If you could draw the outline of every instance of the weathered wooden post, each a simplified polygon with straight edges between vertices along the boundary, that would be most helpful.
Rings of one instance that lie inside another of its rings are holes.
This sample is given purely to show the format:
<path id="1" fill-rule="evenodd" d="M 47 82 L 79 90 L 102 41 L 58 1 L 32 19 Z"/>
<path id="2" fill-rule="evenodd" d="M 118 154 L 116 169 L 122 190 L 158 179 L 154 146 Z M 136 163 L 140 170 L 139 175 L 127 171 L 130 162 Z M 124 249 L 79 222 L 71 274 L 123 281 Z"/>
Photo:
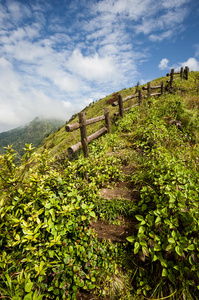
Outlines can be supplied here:
<path id="1" fill-rule="evenodd" d="M 170 86 L 172 86 L 173 82 L 174 73 L 174 69 L 171 69 L 170 78 Z"/>
<path id="2" fill-rule="evenodd" d="M 123 104 L 123 100 L 121 95 L 117 96 L 119 97 L 119 101 L 118 99 L 119 105 L 119 113 L 122 118 L 124 117 L 124 111 Z"/>
<path id="3" fill-rule="evenodd" d="M 79 114 L 79 121 L 80 125 L 81 141 L 83 149 L 84 155 L 85 158 L 89 156 L 88 144 L 87 135 L 86 121 L 86 117 L 84 112 L 80 113 Z"/>
<path id="4" fill-rule="evenodd" d="M 147 96 L 150 97 L 151 95 L 151 83 L 149 81 L 147 84 Z"/>
<path id="5" fill-rule="evenodd" d="M 142 98 L 143 100 L 142 96 L 142 92 L 143 91 L 139 90 L 139 107 L 142 103 Z"/>
<path id="6" fill-rule="evenodd" d="M 104 113 L 105 117 L 106 126 L 108 133 L 111 133 L 111 126 L 110 119 L 109 108 L 108 107 L 104 109 Z"/>
<path id="7" fill-rule="evenodd" d="M 162 82 L 161 85 L 161 95 L 165 94 L 164 93 L 164 82 Z"/>
<path id="8" fill-rule="evenodd" d="M 180 74 L 181 79 L 183 79 L 183 67 L 181 67 Z"/>
<path id="9" fill-rule="evenodd" d="M 186 66 L 184 71 L 185 75 L 184 76 L 186 80 L 188 80 L 188 76 L 189 70 L 188 66 Z"/>

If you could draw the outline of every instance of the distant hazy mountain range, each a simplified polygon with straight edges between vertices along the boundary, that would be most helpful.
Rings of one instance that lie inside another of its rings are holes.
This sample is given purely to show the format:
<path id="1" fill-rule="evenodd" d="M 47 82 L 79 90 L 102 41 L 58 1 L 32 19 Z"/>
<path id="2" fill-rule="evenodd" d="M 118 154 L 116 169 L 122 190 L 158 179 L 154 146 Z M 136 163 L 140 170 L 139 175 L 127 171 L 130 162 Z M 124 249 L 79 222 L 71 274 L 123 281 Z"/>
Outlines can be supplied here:
<path id="1" fill-rule="evenodd" d="M 35 119 L 28 124 L 8 131 L 0 133 L 0 154 L 5 153 L 5 149 L 2 147 L 6 147 L 9 145 L 13 145 L 13 149 L 17 151 L 19 155 L 23 154 L 23 149 L 25 146 L 25 144 L 33 144 L 34 147 L 38 147 L 41 143 L 45 137 L 56 131 L 58 129 L 64 125 L 64 121 L 61 121 L 57 119 L 42 119 L 38 117 L 35 118 Z"/>

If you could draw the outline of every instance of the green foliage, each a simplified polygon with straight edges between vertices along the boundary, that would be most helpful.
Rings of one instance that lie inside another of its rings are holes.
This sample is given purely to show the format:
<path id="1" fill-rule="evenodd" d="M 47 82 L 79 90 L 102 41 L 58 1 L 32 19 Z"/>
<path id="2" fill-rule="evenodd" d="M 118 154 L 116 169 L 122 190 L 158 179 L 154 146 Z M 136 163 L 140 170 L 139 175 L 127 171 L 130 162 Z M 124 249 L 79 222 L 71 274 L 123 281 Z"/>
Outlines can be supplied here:
<path id="1" fill-rule="evenodd" d="M 1 223 L 0 228 L 0 266 L 1 270 L 0 287 L 0 296 L 15 299 L 56 299 L 75 299 L 79 289 L 93 290 L 94 289 L 100 293 L 100 288 L 107 274 L 115 273 L 116 265 L 113 258 L 117 256 L 115 250 L 109 243 L 101 244 L 97 241 L 95 234 L 89 225 L 91 220 L 96 218 L 93 202 L 96 196 L 96 190 L 106 182 L 112 180 L 117 180 L 119 174 L 116 169 L 116 159 L 95 154 L 98 161 L 98 166 L 92 157 L 87 160 L 80 159 L 72 163 L 67 161 L 64 166 L 58 168 L 59 162 L 49 158 L 47 150 L 42 154 L 32 153 L 33 148 L 27 144 L 21 166 L 15 165 L 15 153 L 10 146 L 6 154 L 0 156 L 0 181 L 1 185 L 0 208 Z M 31 167 L 34 162 L 34 167 Z"/>
<path id="2" fill-rule="evenodd" d="M 31 145 L 26 145 L 21 164 L 16 163 L 17 156 L 12 147 L 8 147 L 6 153 L 0 157 L 0 297 L 15 300 L 26 299 L 76 299 L 78 291 L 82 289 L 89 290 L 105 298 L 118 299 L 198 299 L 199 277 L 198 207 L 199 203 L 199 152 L 198 143 L 199 139 L 198 96 L 197 92 L 198 74 L 190 72 L 189 80 L 176 80 L 168 93 L 160 97 L 143 100 L 143 104 L 127 112 L 124 118 L 119 120 L 113 134 L 104 136 L 89 145 L 90 158 L 84 159 L 81 151 L 78 158 L 68 162 L 65 149 L 79 140 L 79 132 L 66 134 L 64 127 L 46 139 L 36 153 Z M 135 227 L 136 234 L 128 237 L 126 244 L 114 245 L 109 242 L 100 243 L 89 224 L 98 216 L 112 221 L 120 215 L 132 216 Z M 131 203 L 121 199 L 107 201 L 99 198 L 99 189 L 124 180 L 125 176 L 121 173 L 122 165 L 133 165 L 132 172 L 126 177 L 140 194 L 139 200 Z M 86 108 L 87 118 L 103 114 L 104 107 L 109 96 Z M 123 97 L 136 92 L 136 88 L 130 88 L 120 92 Z M 102 123 L 88 127 L 88 134 L 101 127 Z M 151 83 L 155 85 L 168 78 L 160 78 Z M 111 113 L 118 109 L 110 107 Z M 76 115 L 73 121 L 77 121 Z"/>
<path id="3" fill-rule="evenodd" d="M 123 199 L 117 199 L 111 200 L 103 199 L 99 198 L 98 200 L 97 198 L 94 204 L 94 208 L 97 215 L 99 215 L 102 220 L 112 221 L 116 220 L 119 216 L 133 216 L 136 210 L 135 204 L 131 201 Z"/>
<path id="4" fill-rule="evenodd" d="M 134 150 L 137 154 L 137 160 L 139 167 L 136 173 L 132 175 L 131 179 L 140 189 L 140 200 L 137 204 L 135 217 L 137 221 L 137 234 L 126 239 L 132 244 L 132 259 L 135 269 L 133 284 L 135 291 L 139 297 L 169 297 L 175 299 L 197 299 L 199 284 L 199 270 L 198 266 L 199 252 L 198 234 L 199 182 L 199 168 L 198 161 L 199 157 L 198 138 L 198 111 L 188 109 L 182 98 L 176 95 L 167 95 L 158 99 L 152 98 L 141 107 L 128 113 L 119 124 L 119 130 L 123 132 L 127 130 L 131 133 L 130 138 Z M 178 127 L 167 122 L 167 116 L 180 121 L 182 125 Z"/>

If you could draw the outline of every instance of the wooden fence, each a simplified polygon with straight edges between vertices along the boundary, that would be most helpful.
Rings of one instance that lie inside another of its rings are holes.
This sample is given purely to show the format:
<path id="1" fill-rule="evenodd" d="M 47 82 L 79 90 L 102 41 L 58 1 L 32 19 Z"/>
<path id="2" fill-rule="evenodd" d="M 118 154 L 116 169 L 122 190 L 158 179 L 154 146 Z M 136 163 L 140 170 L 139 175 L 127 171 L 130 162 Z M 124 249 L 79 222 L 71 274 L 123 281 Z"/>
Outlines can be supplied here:
<path id="1" fill-rule="evenodd" d="M 83 147 L 84 157 L 88 157 L 89 155 L 88 144 L 93 140 L 97 138 L 105 132 L 111 133 L 110 117 L 109 110 L 110 109 L 106 108 L 104 110 L 104 115 L 99 116 L 91 119 L 86 120 L 86 116 L 84 112 L 79 113 L 79 123 L 69 124 L 65 126 L 65 128 L 67 132 L 71 132 L 75 130 L 80 129 L 81 137 L 81 141 L 68 148 L 68 152 L 70 156 L 77 151 L 82 147 Z M 87 129 L 86 127 L 91 124 L 101 121 L 101 120 L 105 120 L 105 125 L 107 125 L 101 128 L 101 129 L 89 136 L 87 136 Z"/>
<path id="2" fill-rule="evenodd" d="M 147 87 L 143 87 L 141 91 L 140 89 L 138 92 L 138 94 L 127 96 L 126 98 L 122 98 L 122 96 L 120 95 L 118 95 L 119 100 L 114 102 L 113 101 L 112 106 L 116 106 L 119 105 L 119 112 L 114 113 L 114 116 L 119 116 L 123 117 L 125 112 L 132 108 L 136 106 L 140 106 L 142 103 L 143 98 L 148 98 L 154 96 L 159 96 L 163 94 L 164 92 L 164 84 L 162 81 L 161 85 L 153 86 L 152 87 L 150 82 L 148 82 L 147 85 Z M 138 98 L 139 102 L 134 104 L 133 106 L 126 108 L 124 108 L 123 103 L 128 100 L 132 99 L 134 98 Z M 152 93 L 151 92 L 152 90 L 156 90 L 154 89 L 160 89 L 160 92 Z M 142 94 L 142 90 L 147 90 L 147 96 L 146 96 Z"/>
<path id="3" fill-rule="evenodd" d="M 166 74 L 166 76 L 170 76 L 170 79 L 171 80 L 167 81 L 170 85 L 171 87 L 173 82 L 173 81 L 179 78 L 175 78 L 174 80 L 174 75 L 180 75 L 181 80 L 182 79 L 184 79 L 188 80 L 189 69 L 187 65 L 183 71 L 183 67 L 181 67 L 181 70 L 177 72 L 174 72 L 174 69 L 171 69 L 171 72 Z"/>
<path id="4" fill-rule="evenodd" d="M 89 156 L 88 144 L 93 140 L 97 138 L 101 135 L 106 132 L 111 133 L 111 127 L 109 109 L 105 107 L 104 111 L 104 115 L 89 119 L 86 120 L 86 116 L 84 112 L 78 114 L 79 118 L 79 122 L 72 124 L 66 124 L 65 128 L 67 132 L 71 132 L 75 130 L 80 129 L 81 137 L 81 141 L 68 148 L 69 157 L 71 156 L 83 146 L 84 158 Z M 112 102 L 112 106 L 119 106 L 119 111 L 115 113 L 114 112 L 114 116 L 119 116 L 123 117 L 125 112 L 132 108 L 136 106 L 141 106 L 143 98 L 147 98 L 155 96 L 162 96 L 165 91 L 164 81 L 161 85 L 153 86 L 148 82 L 146 87 L 144 87 L 138 91 L 138 94 L 130 95 L 124 98 L 120 95 L 118 95 L 118 101 Z M 178 78 L 174 79 L 174 75 L 179 74 L 181 79 L 188 79 L 189 68 L 185 66 L 185 69 L 181 68 L 180 72 L 175 72 L 172 68 L 170 73 L 166 74 L 166 76 L 170 76 L 170 80 L 166 82 L 169 83 L 169 86 L 172 86 L 173 81 Z M 87 126 L 94 123 L 98 122 L 104 120 L 105 120 L 105 126 L 101 128 L 101 129 L 87 137 Z M 138 103 L 136 103 L 130 107 L 124 108 L 123 104 L 124 102 L 134 98 L 138 98 Z M 142 90 L 147 90 L 147 95 L 143 95 Z M 156 90 L 158 89 L 161 90 L 152 94 L 152 90 Z"/>
<path id="5" fill-rule="evenodd" d="M 138 94 L 131 95 L 126 97 L 127 98 L 122 98 L 122 96 L 120 95 L 118 95 L 118 101 L 113 102 L 112 105 L 113 106 L 118 106 L 119 104 L 119 112 L 114 113 L 114 116 L 116 116 L 120 115 L 122 117 L 124 116 L 124 112 L 125 112 L 132 108 L 133 107 L 140 105 L 141 105 L 142 101 L 142 93 L 140 89 Z M 124 102 L 128 100 L 133 99 L 133 98 L 137 98 L 139 99 L 139 103 L 137 103 L 130 107 L 124 109 L 123 104 Z"/>

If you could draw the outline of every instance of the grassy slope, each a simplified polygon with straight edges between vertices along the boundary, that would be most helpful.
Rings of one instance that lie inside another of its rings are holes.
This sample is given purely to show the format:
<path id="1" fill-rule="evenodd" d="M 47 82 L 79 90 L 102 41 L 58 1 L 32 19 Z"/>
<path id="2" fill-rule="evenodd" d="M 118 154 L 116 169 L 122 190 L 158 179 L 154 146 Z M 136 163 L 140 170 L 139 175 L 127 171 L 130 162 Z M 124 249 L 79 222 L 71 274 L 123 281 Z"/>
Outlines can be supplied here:
<path id="1" fill-rule="evenodd" d="M 61 129 L 55 132 L 45 139 L 44 140 L 38 150 L 42 152 L 44 148 L 49 150 L 54 154 L 60 155 L 62 153 L 67 151 L 67 148 L 80 141 L 80 134 L 79 130 L 74 131 L 70 133 L 65 131 L 65 125 Z M 86 113 L 86 117 L 87 119 L 99 116 L 103 114 L 105 107 L 109 107 L 110 113 L 111 118 L 114 119 L 114 113 L 118 111 L 118 107 L 112 107 L 112 105 L 107 103 L 108 100 L 113 98 L 113 94 L 111 94 L 89 106 L 84 109 Z M 188 81 L 177 79 L 174 84 L 176 87 L 176 89 L 180 88 L 180 93 L 182 96 L 185 92 L 190 90 L 190 93 L 194 96 L 198 89 L 198 72 L 190 72 Z M 91 125 L 87 127 L 87 130 L 88 136 L 102 127 L 104 123 L 103 121 L 96 123 Z M 131 95 L 136 93 L 136 87 L 128 88 L 118 92 L 124 97 Z M 170 78 L 166 77 L 162 77 L 151 81 L 151 86 L 161 84 L 162 81 L 166 85 L 166 81 Z M 124 107 L 128 107 L 137 101 L 134 99 L 124 102 Z M 78 114 L 76 117 L 69 123 L 73 123 L 78 122 Z M 179 76 L 175 74 L 174 78 L 179 78 Z M 142 93 L 146 95 L 146 90 Z M 138 87 L 142 89 L 142 86 Z"/>
<path id="2" fill-rule="evenodd" d="M 50 119 L 43 119 L 35 118 L 34 120 L 27 125 L 6 132 L 0 133 L 0 153 L 5 153 L 5 150 L 2 148 L 12 144 L 14 149 L 19 153 L 21 154 L 21 152 L 26 143 L 27 144 L 32 143 L 34 147 L 38 147 L 44 138 L 59 128 L 63 125 L 63 121 L 58 120 L 54 119 L 48 120 Z"/>
<path id="3" fill-rule="evenodd" d="M 199 104 L 198 85 L 199 72 L 191 72 L 188 81 L 176 80 L 171 94 L 166 94 L 158 99 L 152 99 L 144 101 L 143 106 L 135 110 L 138 112 L 126 114 L 124 119 L 118 121 L 118 127 L 113 127 L 115 134 L 103 137 L 98 141 L 91 143 L 90 150 L 96 145 L 95 149 L 89 159 L 80 159 L 70 163 L 59 170 L 59 163 L 54 170 L 53 176 L 46 191 L 55 186 L 59 191 L 61 187 L 67 200 L 75 199 L 75 192 L 79 193 L 86 204 L 93 200 L 95 210 L 99 216 L 108 210 L 112 210 L 109 215 L 117 215 L 120 208 L 118 200 L 107 206 L 106 202 L 101 202 L 96 198 L 97 190 L 111 183 L 114 184 L 115 180 L 114 176 L 123 165 L 128 164 L 133 166 L 134 172 L 128 177 L 131 182 L 137 181 L 137 189 L 142 193 L 142 202 L 146 199 L 151 201 L 147 208 L 146 202 L 136 204 L 135 211 L 131 209 L 131 217 L 135 219 L 135 214 L 153 216 L 158 213 L 157 206 L 159 205 L 158 209 L 162 209 L 162 203 L 155 203 L 154 190 L 163 204 L 166 208 L 168 194 L 166 188 L 170 183 L 171 193 L 177 193 L 183 203 L 185 195 L 188 199 L 186 215 L 190 217 L 184 227 L 190 230 L 188 238 L 191 243 L 189 251 L 185 252 L 186 260 L 182 256 L 181 242 L 179 239 L 179 249 L 172 249 L 170 261 L 175 261 L 177 266 L 183 264 L 181 276 L 177 270 L 175 279 L 170 272 L 167 280 L 167 273 L 174 269 L 173 266 L 168 266 L 163 269 L 158 257 L 161 253 L 158 249 L 155 260 L 151 251 L 150 256 L 145 255 L 140 257 L 141 251 L 137 254 L 133 240 L 121 255 L 121 260 L 125 259 L 128 264 L 127 268 L 130 274 L 128 279 L 124 278 L 124 282 L 129 281 L 133 287 L 133 296 L 136 292 L 138 297 L 127 298 L 127 294 L 119 299 L 143 299 L 144 297 L 159 298 L 174 294 L 170 299 L 198 299 L 185 294 L 187 289 L 193 285 L 194 293 L 196 287 L 199 283 L 197 278 L 193 277 L 191 272 L 189 273 L 190 279 L 186 276 L 189 269 L 196 267 L 191 258 L 198 260 L 198 251 L 193 252 L 194 242 L 191 225 L 196 226 L 192 221 L 190 211 L 194 216 L 195 211 L 189 198 L 193 200 L 195 207 L 197 207 L 197 185 L 189 192 L 190 180 L 196 180 L 194 171 L 198 169 L 197 160 L 197 149 L 198 140 L 197 117 Z M 46 148 L 51 150 L 51 156 L 65 152 L 69 146 L 79 141 L 79 130 L 72 133 L 66 133 L 64 127 L 44 140 L 38 151 L 42 152 Z M 190 116 L 196 124 L 195 131 L 195 140 L 190 141 L 182 135 L 190 132 L 184 130 L 183 134 L 173 126 L 167 126 L 163 118 L 169 114 L 173 118 L 179 119 L 191 131 L 193 123 L 186 116 Z M 86 109 L 88 119 L 102 114 L 109 96 L 95 103 Z M 178 174 L 165 179 L 165 166 L 172 169 L 173 165 L 170 166 L 170 156 L 182 158 L 182 163 L 176 160 Z M 165 227 L 164 231 L 156 225 L 150 229 L 156 236 L 162 232 L 161 238 L 166 243 L 171 232 L 164 223 L 165 217 L 161 221 Z M 173 109 L 169 110 L 169 103 L 177 104 L 179 100 L 183 102 L 183 109 L 181 115 Z M 168 207 L 168 211 L 171 212 L 170 219 L 175 215 L 181 217 L 184 212 L 179 210 L 174 211 L 175 207 Z M 186 234 L 186 230 L 182 231 L 176 226 L 172 232 L 174 236 Z M 135 87 L 121 91 L 123 97 L 135 92 Z M 176 181 L 188 180 L 185 193 L 183 184 L 176 187 Z M 155 85 L 169 79 L 165 77 L 154 80 L 150 85 Z M 92 131 L 96 131 L 101 124 L 97 124 L 89 126 L 88 135 Z M 136 230 L 142 234 L 143 227 L 137 218 Z M 120 161 L 114 161 L 114 150 L 120 153 Z M 124 215 L 129 214 L 130 210 L 128 205 L 123 210 Z M 113 108 L 109 105 L 111 115 L 119 108 Z M 137 235 L 134 238 L 138 244 L 142 238 Z M 45 177 L 51 176 L 49 171 L 42 178 L 45 185 Z M 38 188 L 41 180 L 34 176 L 33 180 L 38 182 Z M 128 137 L 122 137 L 124 132 L 131 133 Z M 158 165 L 160 153 L 163 164 Z M 106 156 L 106 152 L 113 152 L 113 156 Z M 147 128 L 153 120 L 152 130 Z M 163 262 L 166 266 L 168 259 L 162 258 Z M 187 161 L 193 163 L 193 167 L 190 165 L 186 166 Z M 111 263 L 115 259 L 111 253 Z M 158 177 L 152 178 L 156 171 Z M 34 183 L 27 188 L 34 188 Z M 105 285 L 113 284 L 110 280 Z M 148 232 L 144 232 L 148 240 Z M 149 237 L 148 246 L 152 242 Z M 50 164 L 43 165 L 50 168 Z M 35 196 L 39 192 L 36 188 Z M 77 217 L 81 218 L 81 211 Z M 176 290 L 180 291 L 177 297 Z M 50 194 L 45 198 L 50 199 Z M 43 193 L 43 185 L 40 189 Z M 61 201 L 57 197 L 55 201 Z M 120 274 L 116 274 L 117 280 Z M 148 290 L 150 284 L 152 290 Z M 71 184 L 74 179 L 75 185 Z M 78 240 L 75 235 L 74 241 Z M 154 132 L 157 136 L 150 134 Z M 77 118 L 72 121 L 77 122 Z M 160 151 L 156 146 L 156 141 Z M 192 176 L 188 175 L 192 171 Z M 159 218 L 156 223 L 160 223 Z M 197 282 L 192 282 L 193 278 Z M 181 175 L 181 166 L 183 171 Z M 194 275 L 197 272 L 193 270 Z M 78 234 L 77 230 L 73 231 Z M 178 202 L 176 206 L 178 210 Z"/>

